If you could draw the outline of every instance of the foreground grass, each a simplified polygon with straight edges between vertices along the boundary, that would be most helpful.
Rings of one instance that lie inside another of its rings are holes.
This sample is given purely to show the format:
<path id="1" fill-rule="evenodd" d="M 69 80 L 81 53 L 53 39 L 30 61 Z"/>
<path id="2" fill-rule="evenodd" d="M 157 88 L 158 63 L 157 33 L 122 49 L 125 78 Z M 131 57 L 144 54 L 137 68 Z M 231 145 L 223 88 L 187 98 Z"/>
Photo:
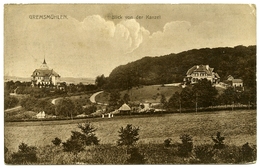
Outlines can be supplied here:
<path id="1" fill-rule="evenodd" d="M 127 124 L 131 124 L 140 128 L 139 134 L 140 138 L 139 142 L 143 144 L 157 144 L 170 137 L 172 138 L 174 142 L 180 142 L 179 135 L 185 133 L 193 136 L 194 145 L 205 144 L 211 143 L 210 137 L 218 131 L 222 133 L 222 135 L 226 137 L 225 142 L 226 144 L 240 146 L 248 141 L 251 144 L 256 145 L 256 110 L 240 110 L 236 111 L 226 111 L 202 113 L 170 114 L 159 116 L 141 116 L 137 118 L 124 116 L 125 117 L 120 117 L 116 116 L 110 119 L 107 118 L 103 119 L 90 119 L 82 120 L 82 122 L 86 121 L 90 121 L 97 130 L 96 133 L 97 137 L 101 139 L 100 144 L 116 144 L 118 137 L 118 131 L 120 127 L 123 127 Z M 63 142 L 70 137 L 72 131 L 78 131 L 77 124 L 81 120 L 75 121 L 68 120 L 70 121 L 40 122 L 26 123 L 5 123 L 5 130 L 4 134 L 5 138 L 5 145 L 9 150 L 10 152 L 14 152 L 18 150 L 18 145 L 23 142 L 30 145 L 41 147 L 48 145 L 51 145 L 51 140 L 58 136 Z"/>
<path id="2" fill-rule="evenodd" d="M 231 163 L 236 164 L 251 163 L 256 161 L 256 146 L 253 146 L 253 150 L 249 157 L 249 155 L 245 156 L 245 153 L 241 151 L 241 146 L 226 146 L 223 150 L 216 149 L 212 150 L 212 144 L 206 145 L 201 145 L 195 146 L 192 152 L 188 156 L 184 157 L 179 155 L 178 150 L 178 144 L 175 143 L 168 147 L 166 147 L 162 144 L 138 144 L 134 147 L 137 148 L 140 155 L 143 156 L 144 160 L 143 164 L 214 164 L 229 164 Z M 125 146 L 118 146 L 110 144 L 102 144 L 104 145 L 92 146 L 86 147 L 85 150 L 77 154 L 73 154 L 68 152 L 64 152 L 61 146 L 56 146 L 50 145 L 43 147 L 37 148 L 37 160 L 35 163 L 27 162 L 21 164 L 43 164 L 47 165 L 54 164 L 58 165 L 65 164 L 135 164 L 132 162 L 128 162 L 131 155 L 129 148 Z M 12 158 L 10 153 L 5 156 L 5 162 L 8 164 L 15 164 Z M 204 150 L 195 150 L 199 148 Z"/>

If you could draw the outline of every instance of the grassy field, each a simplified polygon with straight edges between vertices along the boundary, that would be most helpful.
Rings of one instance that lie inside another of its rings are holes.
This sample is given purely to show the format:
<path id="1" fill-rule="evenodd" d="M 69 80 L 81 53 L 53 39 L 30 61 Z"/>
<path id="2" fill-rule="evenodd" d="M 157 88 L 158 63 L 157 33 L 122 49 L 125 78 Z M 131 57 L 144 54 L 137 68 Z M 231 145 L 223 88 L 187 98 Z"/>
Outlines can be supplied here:
<path id="1" fill-rule="evenodd" d="M 140 102 L 160 102 L 161 96 L 162 94 L 165 95 L 166 99 L 168 100 L 176 91 L 181 92 L 182 88 L 178 86 L 167 86 L 155 85 L 151 85 L 149 86 L 135 87 L 128 91 L 127 90 L 123 91 L 120 92 L 121 96 L 122 99 L 124 95 L 124 94 L 128 93 L 131 101 Z M 108 103 L 109 98 L 109 94 L 106 92 L 104 92 L 96 96 L 96 100 L 97 102 Z"/>
<path id="2" fill-rule="evenodd" d="M 194 144 L 208 143 L 212 143 L 211 136 L 216 134 L 217 131 L 220 131 L 222 135 L 226 137 L 225 142 L 226 144 L 237 145 L 241 145 L 247 142 L 256 145 L 256 110 L 239 110 L 237 111 L 223 111 L 217 112 L 197 113 L 167 114 L 159 116 L 140 116 L 136 117 L 120 116 L 116 116 L 110 119 L 104 118 L 79 120 L 36 122 L 9 122 L 5 123 L 4 137 L 5 141 L 5 146 L 11 151 L 17 151 L 18 145 L 22 142 L 29 144 L 27 145 L 42 146 L 49 145 L 54 138 L 58 137 L 64 141 L 69 138 L 72 130 L 78 130 L 77 123 L 86 121 L 90 121 L 97 129 L 96 134 L 102 144 L 115 144 L 118 138 L 118 131 L 120 127 L 124 127 L 128 124 L 132 124 L 139 127 L 140 129 L 139 133 L 140 137 L 139 143 L 162 143 L 167 138 L 172 138 L 174 142 L 180 142 L 179 136 L 185 133 L 193 136 Z"/>
<path id="3" fill-rule="evenodd" d="M 130 98 L 131 101 L 138 102 L 160 102 L 161 98 L 161 94 L 165 96 L 167 100 L 177 91 L 177 92 L 181 92 L 182 91 L 182 87 L 180 86 L 167 86 L 155 85 L 151 85 L 149 86 L 135 87 L 128 91 L 127 90 L 123 91 L 120 92 L 121 96 L 122 99 L 125 93 L 129 94 Z M 109 94 L 106 92 L 102 92 L 104 93 L 99 94 L 96 96 L 96 100 L 97 102 L 108 103 L 109 98 Z M 220 95 L 222 93 L 224 89 L 218 87 L 217 89 Z"/>

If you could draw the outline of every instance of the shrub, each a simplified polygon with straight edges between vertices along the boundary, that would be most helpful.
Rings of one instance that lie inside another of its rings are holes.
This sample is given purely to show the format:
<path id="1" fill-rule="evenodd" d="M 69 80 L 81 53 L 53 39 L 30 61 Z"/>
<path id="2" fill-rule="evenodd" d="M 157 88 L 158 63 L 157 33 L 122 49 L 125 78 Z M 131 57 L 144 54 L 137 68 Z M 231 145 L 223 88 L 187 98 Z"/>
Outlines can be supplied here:
<path id="1" fill-rule="evenodd" d="M 98 145 L 99 143 L 99 141 L 94 132 L 97 130 L 88 122 L 85 123 L 79 124 L 78 123 L 78 128 L 80 128 L 82 132 L 83 133 L 76 131 L 71 131 L 72 133 L 71 137 L 67 141 L 63 143 L 64 151 L 69 152 L 76 154 L 81 151 L 83 151 L 85 146 L 88 146 L 94 144 L 94 145 Z"/>
<path id="2" fill-rule="evenodd" d="M 217 132 L 216 138 L 212 137 L 214 136 L 211 137 L 214 143 L 215 143 L 213 147 L 216 149 L 223 149 L 225 146 L 223 140 L 224 142 L 225 137 L 221 137 L 220 132 Z"/>
<path id="3" fill-rule="evenodd" d="M 60 140 L 57 136 L 53 141 L 52 139 L 52 143 L 56 146 L 60 146 L 61 142 L 61 138 Z"/>
<path id="4" fill-rule="evenodd" d="M 138 128 L 132 126 L 132 124 L 127 124 L 127 125 L 124 129 L 122 126 L 118 132 L 119 132 L 119 137 L 120 137 L 118 141 L 117 140 L 118 145 L 128 145 L 126 146 L 132 145 L 137 141 L 139 140 L 138 134 L 139 136 L 138 130 L 139 132 L 139 127 L 136 127 Z"/>
<path id="5" fill-rule="evenodd" d="M 179 156 L 186 157 L 187 157 L 192 150 L 193 146 L 193 143 L 192 136 L 191 136 L 187 134 L 184 134 L 180 136 L 180 138 L 182 141 L 182 142 L 178 147 L 178 152 Z"/>
<path id="6" fill-rule="evenodd" d="M 23 143 L 22 142 L 19 146 L 18 152 L 14 153 L 11 155 L 12 159 L 12 161 L 11 162 L 15 164 L 24 164 L 33 163 L 37 161 L 36 152 L 36 147 L 32 146 L 28 146 L 27 144 Z"/>
<path id="7" fill-rule="evenodd" d="M 255 161 L 254 158 L 254 149 L 249 146 L 248 142 L 246 143 L 242 146 L 242 151 L 241 149 L 242 155 L 242 161 L 249 162 Z"/>
<path id="8" fill-rule="evenodd" d="M 198 145 L 200 146 L 195 146 L 194 151 L 196 158 L 199 159 L 199 163 L 214 163 L 214 159 L 213 159 L 215 152 L 213 147 L 209 145 Z"/>
<path id="9" fill-rule="evenodd" d="M 86 123 L 78 124 L 78 128 L 80 128 L 82 133 L 85 135 L 85 145 L 92 145 L 90 144 L 98 145 L 100 140 L 99 141 L 94 132 L 97 130 L 92 126 L 90 122 L 84 122 Z"/>
<path id="10" fill-rule="evenodd" d="M 66 152 L 70 152 L 76 155 L 78 152 L 79 154 L 79 152 L 84 150 L 84 144 L 81 139 L 75 139 L 71 138 L 65 142 L 61 143 L 63 144 L 63 150 Z M 76 132 L 72 132 L 73 135 Z"/>
<path id="11" fill-rule="evenodd" d="M 127 160 L 127 163 L 132 164 L 144 164 L 145 162 L 145 160 L 144 155 L 140 154 L 139 150 L 137 149 L 139 148 L 134 147 L 132 148 L 131 148 L 126 152 L 131 155 L 130 156 Z"/>
<path id="12" fill-rule="evenodd" d="M 166 139 L 164 141 L 164 147 L 170 147 L 171 145 L 171 143 L 172 139 L 170 138 Z"/>

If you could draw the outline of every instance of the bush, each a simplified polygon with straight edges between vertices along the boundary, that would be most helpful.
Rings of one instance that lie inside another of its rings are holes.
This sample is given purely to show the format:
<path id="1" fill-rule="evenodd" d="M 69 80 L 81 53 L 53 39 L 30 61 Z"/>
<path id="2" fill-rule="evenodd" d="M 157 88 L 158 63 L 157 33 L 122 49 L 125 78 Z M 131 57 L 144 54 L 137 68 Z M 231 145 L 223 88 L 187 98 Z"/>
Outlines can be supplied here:
<path id="1" fill-rule="evenodd" d="M 126 146 L 132 145 L 137 141 L 139 140 L 138 134 L 139 136 L 138 130 L 139 132 L 139 127 L 136 127 L 138 128 L 132 126 L 132 124 L 127 124 L 127 126 L 125 128 L 121 127 L 119 131 L 118 130 L 119 134 L 120 139 L 116 142 L 118 142 L 118 145 L 128 145 Z"/>
<path id="2" fill-rule="evenodd" d="M 76 155 L 78 153 L 81 151 L 83 151 L 85 146 L 84 145 L 84 144 L 80 138 L 78 139 L 74 138 L 76 139 L 71 138 L 65 142 L 61 143 L 63 144 L 63 150 L 66 152 L 70 152 Z M 77 132 L 71 132 L 74 134 Z M 71 137 L 74 136 L 73 134 Z"/>
<path id="3" fill-rule="evenodd" d="M 22 142 L 19 146 L 19 148 L 18 152 L 14 153 L 11 155 L 12 159 L 11 163 L 12 162 L 14 164 L 22 164 L 35 163 L 37 160 L 36 154 L 36 150 L 37 148 L 33 146 L 28 146 L 27 144 L 23 143 Z"/>
<path id="4" fill-rule="evenodd" d="M 223 140 L 224 142 L 225 137 L 221 137 L 220 132 L 217 132 L 216 138 L 212 137 L 214 136 L 211 137 L 214 143 L 215 143 L 213 147 L 215 148 L 213 149 L 223 149 L 225 146 Z"/>
<path id="5" fill-rule="evenodd" d="M 164 141 L 164 147 L 170 147 L 171 145 L 171 143 L 172 139 L 170 138 L 166 139 Z"/>
<path id="6" fill-rule="evenodd" d="M 129 155 L 130 153 L 130 158 L 127 159 L 127 163 L 132 164 L 145 164 L 145 160 L 144 155 L 140 154 L 138 148 L 134 147 L 132 148 L 130 148 L 127 152 Z"/>
<path id="7" fill-rule="evenodd" d="M 81 132 L 75 131 L 71 131 L 72 133 L 71 137 L 67 141 L 63 143 L 64 151 L 69 152 L 76 154 L 81 151 L 83 151 L 85 146 L 88 146 L 94 144 L 94 145 L 98 145 L 99 144 L 99 140 L 98 139 L 94 133 L 96 130 L 89 122 L 85 122 L 87 123 L 78 124 L 78 128 L 82 129 L 81 130 Z"/>
<path id="8" fill-rule="evenodd" d="M 199 163 L 214 163 L 214 159 L 213 159 L 215 152 L 212 146 L 208 145 L 201 145 L 199 146 L 195 146 L 194 151 L 196 158 L 199 159 Z"/>
<path id="9" fill-rule="evenodd" d="M 193 146 L 193 143 L 192 136 L 191 136 L 187 134 L 184 134 L 180 136 L 181 141 L 182 139 L 182 145 L 181 143 L 178 147 L 178 152 L 179 156 L 183 157 L 187 157 L 192 150 Z"/>
<path id="10" fill-rule="evenodd" d="M 60 146 L 61 142 L 61 138 L 60 140 L 57 136 L 53 141 L 52 139 L 52 143 L 56 146 Z"/>
<path id="11" fill-rule="evenodd" d="M 99 141 L 94 132 L 97 130 L 92 126 L 90 122 L 84 122 L 86 123 L 78 124 L 78 128 L 80 128 L 82 133 L 85 135 L 85 145 L 92 145 L 90 144 L 98 145 L 100 140 Z"/>
<path id="12" fill-rule="evenodd" d="M 248 142 L 246 143 L 242 146 L 242 151 L 241 149 L 242 155 L 242 161 L 249 162 L 255 161 L 254 154 L 255 156 L 254 151 L 254 149 L 249 146 Z"/>

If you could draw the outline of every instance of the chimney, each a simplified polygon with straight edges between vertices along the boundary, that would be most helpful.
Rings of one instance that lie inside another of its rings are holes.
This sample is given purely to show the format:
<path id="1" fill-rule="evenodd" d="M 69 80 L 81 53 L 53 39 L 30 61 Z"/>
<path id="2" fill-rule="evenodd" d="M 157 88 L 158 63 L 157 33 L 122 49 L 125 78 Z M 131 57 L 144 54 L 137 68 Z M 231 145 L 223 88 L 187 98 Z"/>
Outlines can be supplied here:
<path id="1" fill-rule="evenodd" d="M 206 69 L 209 70 L 209 65 L 206 65 Z"/>

